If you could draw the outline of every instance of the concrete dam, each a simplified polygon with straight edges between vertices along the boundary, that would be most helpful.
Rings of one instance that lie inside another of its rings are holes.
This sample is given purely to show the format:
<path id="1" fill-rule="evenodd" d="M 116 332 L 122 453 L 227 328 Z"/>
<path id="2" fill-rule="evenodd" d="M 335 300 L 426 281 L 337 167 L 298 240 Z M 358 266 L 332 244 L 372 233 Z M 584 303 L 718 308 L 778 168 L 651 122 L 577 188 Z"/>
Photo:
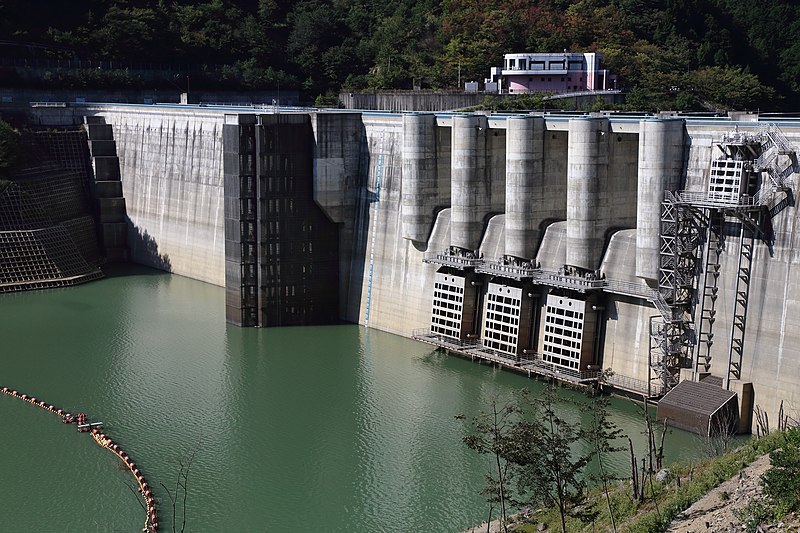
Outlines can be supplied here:
<path id="1" fill-rule="evenodd" d="M 41 125 L 81 122 L 87 116 L 111 126 L 128 220 L 128 250 L 131 260 L 225 287 L 228 321 L 248 327 L 349 321 L 423 341 L 467 356 L 581 384 L 600 379 L 613 388 L 649 398 L 668 397 L 686 381 L 726 391 L 714 405 L 693 406 L 691 397 L 678 398 L 678 410 L 703 419 L 692 427 L 707 432 L 711 413 L 732 402 L 741 413 L 739 430 L 750 430 L 754 404 L 774 417 L 783 401 L 791 414 L 800 406 L 800 239 L 794 195 L 798 185 L 796 148 L 800 143 L 800 122 L 789 119 L 662 117 L 535 115 L 407 114 L 299 111 L 259 114 L 247 109 L 177 106 L 90 105 L 33 111 Z"/>

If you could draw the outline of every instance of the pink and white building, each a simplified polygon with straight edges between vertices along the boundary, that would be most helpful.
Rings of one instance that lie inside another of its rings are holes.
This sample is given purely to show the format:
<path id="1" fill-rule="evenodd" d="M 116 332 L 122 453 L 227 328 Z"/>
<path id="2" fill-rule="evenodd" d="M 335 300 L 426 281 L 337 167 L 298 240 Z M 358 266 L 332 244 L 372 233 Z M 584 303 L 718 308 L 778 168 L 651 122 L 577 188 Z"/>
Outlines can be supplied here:
<path id="1" fill-rule="evenodd" d="M 492 68 L 491 77 L 486 80 L 487 84 L 496 83 L 500 92 L 517 93 L 541 92 L 548 93 L 564 93 L 616 89 L 616 75 L 612 75 L 608 70 L 601 68 L 601 54 L 593 52 L 589 53 L 563 53 L 519 53 L 505 54 L 503 68 Z"/>

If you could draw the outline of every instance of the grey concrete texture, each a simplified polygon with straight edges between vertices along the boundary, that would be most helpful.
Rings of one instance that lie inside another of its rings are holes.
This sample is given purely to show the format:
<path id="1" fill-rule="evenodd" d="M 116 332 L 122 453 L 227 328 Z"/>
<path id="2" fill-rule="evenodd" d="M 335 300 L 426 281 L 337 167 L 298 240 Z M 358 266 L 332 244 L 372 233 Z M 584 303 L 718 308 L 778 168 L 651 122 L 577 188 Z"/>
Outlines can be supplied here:
<path id="1" fill-rule="evenodd" d="M 116 148 L 116 144 L 114 140 L 89 140 L 91 157 L 112 157 L 117 155 Z"/>
<path id="2" fill-rule="evenodd" d="M 487 173 L 487 149 L 488 123 L 485 115 L 453 116 L 451 164 L 452 171 L 451 196 L 451 245 L 465 250 L 474 251 L 478 249 L 484 227 L 485 217 L 491 212 L 491 183 Z"/>
<path id="3" fill-rule="evenodd" d="M 92 124 L 90 123 L 85 125 L 89 139 L 94 141 L 109 140 L 114 140 L 112 126 L 109 124 Z"/>
<path id="4" fill-rule="evenodd" d="M 222 286 L 224 282 L 223 181 L 222 164 L 223 158 L 222 125 L 224 116 L 214 113 L 145 108 L 132 111 L 123 107 L 103 111 L 104 119 L 114 127 L 127 212 L 130 219 L 129 240 L 133 261 Z"/>
<path id="5" fill-rule="evenodd" d="M 95 196 L 98 198 L 117 198 L 123 196 L 122 181 L 96 181 L 94 185 L 95 191 Z"/>
<path id="6" fill-rule="evenodd" d="M 426 243 L 432 226 L 436 208 L 440 203 L 438 187 L 439 182 L 437 173 L 436 118 L 434 114 L 408 114 L 403 116 L 402 177 L 402 194 L 401 201 L 403 238 L 420 243 Z"/>
<path id="7" fill-rule="evenodd" d="M 608 174 L 608 147 L 610 135 L 608 118 L 582 118 L 569 120 L 569 132 L 567 189 L 567 237 L 566 264 L 593 271 L 598 266 L 603 243 L 599 229 L 599 221 L 602 216 L 599 199 L 601 184 L 606 181 Z"/>
<path id="8" fill-rule="evenodd" d="M 607 279 L 636 284 L 642 287 L 646 286 L 645 280 L 637 277 L 637 238 L 640 230 L 638 229 L 621 230 L 614 233 L 610 239 L 602 260 L 600 271 Z"/>
<path id="9" fill-rule="evenodd" d="M 660 240 L 660 224 L 661 204 L 664 200 L 665 190 L 678 190 L 684 170 L 685 124 L 684 119 L 648 119 L 640 122 L 639 141 L 637 219 L 636 223 L 638 252 L 636 264 L 636 274 L 644 279 L 658 280 Z"/>
<path id="10" fill-rule="evenodd" d="M 543 270 L 557 271 L 565 266 L 566 262 L 567 238 L 567 222 L 563 221 L 561 222 L 554 222 L 546 227 L 543 238 L 536 257 L 537 264 L 541 265 Z"/>
<path id="11" fill-rule="evenodd" d="M 527 116 L 508 118 L 506 122 L 506 159 L 505 246 L 505 255 L 526 259 L 533 258 L 539 239 L 539 225 L 546 217 L 538 212 L 545 205 L 540 193 L 544 190 L 544 118 Z"/>
<path id="12" fill-rule="evenodd" d="M 120 173 L 119 158 L 115 155 L 113 156 L 99 156 L 93 157 L 93 162 L 95 177 L 95 181 L 120 181 Z"/>
<path id="13" fill-rule="evenodd" d="M 363 125 L 360 113 L 331 113 L 319 112 L 312 114 L 312 124 L 315 139 L 313 160 L 314 168 L 314 200 L 324 210 L 331 220 L 337 223 L 345 223 L 353 220 L 359 182 L 360 158 L 362 153 Z"/>
<path id="14" fill-rule="evenodd" d="M 126 222 L 111 222 L 107 223 L 101 223 L 100 228 L 101 240 L 104 248 L 125 248 L 127 245 L 127 238 L 128 230 Z"/>
<path id="15" fill-rule="evenodd" d="M 491 217 L 488 222 L 479 250 L 480 257 L 490 260 L 499 260 L 505 255 L 507 247 L 505 235 L 508 230 L 508 215 L 504 214 L 500 214 Z"/>
<path id="16" fill-rule="evenodd" d="M 99 220 L 101 223 L 112 222 L 126 222 L 126 203 L 125 198 L 118 197 L 116 198 L 99 198 L 96 200 L 98 205 Z"/>

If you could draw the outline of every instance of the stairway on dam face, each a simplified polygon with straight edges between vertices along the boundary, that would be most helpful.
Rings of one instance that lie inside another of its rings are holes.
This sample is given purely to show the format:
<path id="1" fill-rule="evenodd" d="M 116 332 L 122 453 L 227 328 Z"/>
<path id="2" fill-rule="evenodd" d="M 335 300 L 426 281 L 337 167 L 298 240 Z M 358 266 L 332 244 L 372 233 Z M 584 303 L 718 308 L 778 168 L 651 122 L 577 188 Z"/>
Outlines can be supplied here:
<path id="1" fill-rule="evenodd" d="M 96 205 L 99 236 L 107 262 L 124 262 L 128 260 L 127 234 L 127 216 L 125 199 L 123 196 L 119 160 L 116 149 L 112 126 L 105 123 L 104 117 L 86 116 L 85 120 L 94 171 L 93 189 Z"/>

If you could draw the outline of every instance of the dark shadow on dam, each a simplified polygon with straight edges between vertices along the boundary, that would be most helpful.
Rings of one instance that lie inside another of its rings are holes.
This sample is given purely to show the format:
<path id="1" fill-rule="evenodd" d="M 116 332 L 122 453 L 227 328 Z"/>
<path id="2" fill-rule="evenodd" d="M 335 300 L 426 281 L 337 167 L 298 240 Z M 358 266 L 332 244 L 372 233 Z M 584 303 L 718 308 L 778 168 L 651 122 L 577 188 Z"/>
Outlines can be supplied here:
<path id="1" fill-rule="evenodd" d="M 128 244 L 131 261 L 143 265 L 169 272 L 173 271 L 170 259 L 167 254 L 160 254 L 157 241 L 145 230 L 136 225 L 131 221 L 130 217 L 126 217 L 129 230 L 128 233 Z"/>
<path id="2" fill-rule="evenodd" d="M 342 295 L 349 303 L 347 307 L 348 311 L 345 318 L 350 321 L 357 323 L 359 319 L 359 311 L 363 293 L 363 285 L 361 281 L 364 277 L 370 250 L 369 232 L 371 207 L 379 201 L 377 191 L 369 190 L 369 176 L 371 161 L 366 130 L 362 122 L 359 134 L 359 152 L 358 181 L 357 185 L 359 193 L 355 208 L 355 213 L 350 262 L 350 273 L 346 292 Z M 349 310 L 354 308 L 352 317 Z"/>

